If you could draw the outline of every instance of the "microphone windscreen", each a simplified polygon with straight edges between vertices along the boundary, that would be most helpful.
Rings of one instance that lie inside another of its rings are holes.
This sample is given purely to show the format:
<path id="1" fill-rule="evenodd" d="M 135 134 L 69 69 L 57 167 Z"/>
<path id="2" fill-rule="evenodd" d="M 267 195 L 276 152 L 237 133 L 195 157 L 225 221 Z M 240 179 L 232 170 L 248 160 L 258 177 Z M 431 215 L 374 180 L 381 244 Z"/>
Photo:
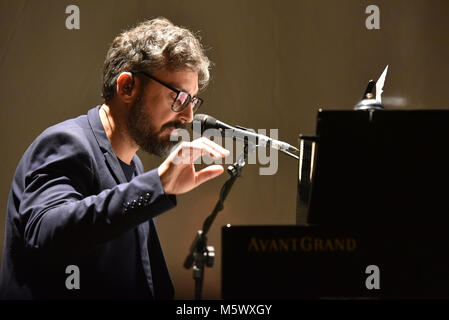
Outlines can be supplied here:
<path id="1" fill-rule="evenodd" d="M 195 114 L 193 121 L 197 121 L 204 122 L 205 120 L 208 116 L 209 115 L 203 114 Z"/>
<path id="2" fill-rule="evenodd" d="M 214 117 L 204 114 L 196 114 L 193 121 L 197 121 L 201 123 L 201 130 L 203 131 L 212 128 L 216 128 L 216 121 L 217 121 Z"/>

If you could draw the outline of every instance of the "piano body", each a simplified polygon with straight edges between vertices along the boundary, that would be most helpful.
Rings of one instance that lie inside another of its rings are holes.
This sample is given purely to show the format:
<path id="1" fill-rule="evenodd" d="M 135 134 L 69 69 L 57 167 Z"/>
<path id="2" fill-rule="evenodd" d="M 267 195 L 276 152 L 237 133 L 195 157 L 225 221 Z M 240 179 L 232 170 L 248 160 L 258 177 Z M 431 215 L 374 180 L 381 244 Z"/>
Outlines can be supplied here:
<path id="1" fill-rule="evenodd" d="M 339 299 L 416 299 L 449 298 L 449 200 L 449 110 L 396 110 L 330 111 L 318 110 L 316 134 L 312 136 L 300 135 L 300 156 L 298 169 L 297 226 L 246 226 L 222 227 L 222 294 L 224 299 L 294 299 L 298 298 Z"/>

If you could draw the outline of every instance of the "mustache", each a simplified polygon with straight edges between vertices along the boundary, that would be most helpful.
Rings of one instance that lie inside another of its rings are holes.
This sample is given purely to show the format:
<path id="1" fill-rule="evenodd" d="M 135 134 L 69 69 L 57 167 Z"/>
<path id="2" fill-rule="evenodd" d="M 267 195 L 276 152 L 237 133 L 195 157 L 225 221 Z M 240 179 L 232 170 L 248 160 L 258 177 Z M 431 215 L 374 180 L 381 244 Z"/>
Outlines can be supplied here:
<path id="1" fill-rule="evenodd" d="M 185 123 L 180 122 L 182 121 L 172 121 L 163 125 L 161 129 L 161 132 L 168 128 L 173 127 L 176 129 L 183 129 L 187 130 L 190 128 L 191 124 Z"/>

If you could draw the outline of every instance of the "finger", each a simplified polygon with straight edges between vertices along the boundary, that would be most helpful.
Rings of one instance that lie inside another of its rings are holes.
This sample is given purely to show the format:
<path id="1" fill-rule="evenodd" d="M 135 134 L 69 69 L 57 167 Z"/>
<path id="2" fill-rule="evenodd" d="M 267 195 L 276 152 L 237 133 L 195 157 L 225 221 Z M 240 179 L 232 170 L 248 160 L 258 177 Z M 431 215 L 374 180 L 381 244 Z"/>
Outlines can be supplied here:
<path id="1" fill-rule="evenodd" d="M 201 156 L 201 150 L 197 148 L 192 146 L 192 143 L 188 142 L 182 142 L 168 158 L 171 162 L 177 165 L 180 164 L 191 164 L 197 158 Z"/>
<path id="2" fill-rule="evenodd" d="M 196 186 L 197 186 L 203 183 L 220 175 L 224 172 L 224 168 L 220 165 L 211 165 L 197 172 L 196 173 Z"/>
<path id="3" fill-rule="evenodd" d="M 201 154 L 205 154 L 209 153 L 211 157 L 216 158 L 216 159 L 223 158 L 224 156 L 223 154 L 217 151 L 208 145 L 204 143 L 201 141 L 195 141 L 191 144 L 195 147 L 200 149 L 201 150 Z"/>
<path id="4" fill-rule="evenodd" d="M 223 158 L 229 156 L 230 152 L 212 141 L 206 138 L 200 138 L 190 142 L 183 142 L 176 148 L 175 153 L 177 155 L 172 158 L 176 158 L 176 163 L 182 163 L 187 164 L 192 163 L 201 156 L 205 154 L 209 154 L 212 158 L 217 159 Z"/>
<path id="5" fill-rule="evenodd" d="M 212 148 L 216 151 L 225 156 L 227 156 L 231 153 L 229 151 L 213 141 L 205 137 L 201 137 L 203 138 L 197 139 L 201 142 L 207 145 Z"/>
<path id="6" fill-rule="evenodd" d="M 218 152 L 224 155 L 224 156 L 228 156 L 230 153 L 229 151 L 213 141 L 205 137 L 204 137 L 197 139 L 199 140 L 205 144 L 206 144 Z"/>
<path id="7" fill-rule="evenodd" d="M 202 144 L 185 143 L 177 152 L 177 156 L 170 160 L 175 164 L 181 164 L 188 165 L 192 164 L 199 158 L 204 154 L 209 155 L 213 158 L 216 159 L 222 158 L 223 156 L 206 145 Z"/>

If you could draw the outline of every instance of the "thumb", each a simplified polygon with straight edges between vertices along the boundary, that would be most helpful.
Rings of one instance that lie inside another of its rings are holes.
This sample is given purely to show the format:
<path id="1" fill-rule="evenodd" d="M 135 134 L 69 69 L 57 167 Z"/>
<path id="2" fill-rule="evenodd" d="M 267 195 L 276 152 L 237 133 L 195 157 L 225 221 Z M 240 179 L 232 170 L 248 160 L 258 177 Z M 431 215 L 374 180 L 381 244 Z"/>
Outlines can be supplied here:
<path id="1" fill-rule="evenodd" d="M 203 183 L 220 175 L 224 172 L 224 168 L 220 165 L 211 165 L 201 170 L 196 173 L 197 186 Z"/>

